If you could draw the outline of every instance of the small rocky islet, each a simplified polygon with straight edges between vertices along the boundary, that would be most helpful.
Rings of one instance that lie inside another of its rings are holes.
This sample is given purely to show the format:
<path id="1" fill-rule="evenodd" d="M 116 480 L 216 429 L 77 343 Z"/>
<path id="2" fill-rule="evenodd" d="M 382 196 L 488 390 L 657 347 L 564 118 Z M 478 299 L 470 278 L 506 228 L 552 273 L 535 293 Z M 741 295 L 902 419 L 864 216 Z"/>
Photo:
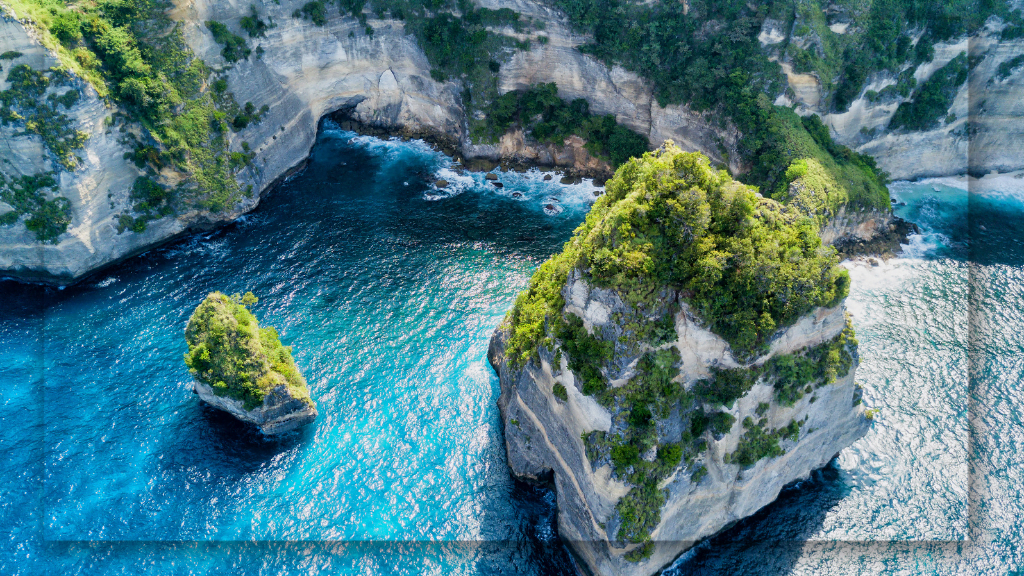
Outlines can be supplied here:
<path id="1" fill-rule="evenodd" d="M 189 348 L 183 358 L 194 380 L 194 391 L 202 401 L 214 408 L 227 412 L 239 420 L 256 426 L 264 435 L 271 436 L 293 431 L 315 420 L 318 414 L 316 405 L 311 398 L 308 385 L 295 364 L 290 348 L 282 345 L 277 331 L 272 327 L 261 327 L 249 308 L 259 300 L 252 293 L 228 295 L 214 291 L 195 309 L 186 327 L 185 336 Z"/>

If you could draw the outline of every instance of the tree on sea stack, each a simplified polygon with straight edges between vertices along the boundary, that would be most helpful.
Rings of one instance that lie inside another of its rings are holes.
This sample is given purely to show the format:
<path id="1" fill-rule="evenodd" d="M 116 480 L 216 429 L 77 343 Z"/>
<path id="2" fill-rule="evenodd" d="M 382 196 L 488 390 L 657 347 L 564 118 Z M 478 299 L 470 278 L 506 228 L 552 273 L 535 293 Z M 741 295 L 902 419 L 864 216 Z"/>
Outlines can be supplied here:
<path id="1" fill-rule="evenodd" d="M 313 421 L 318 414 L 305 380 L 294 363 L 290 348 L 282 345 L 274 327 L 261 327 L 249 309 L 258 299 L 250 292 L 230 296 L 213 291 L 194 311 L 188 323 L 185 334 L 188 347 L 184 360 L 194 378 L 194 389 L 201 399 L 214 407 L 228 412 L 240 420 L 254 424 L 267 436 L 287 432 Z"/>

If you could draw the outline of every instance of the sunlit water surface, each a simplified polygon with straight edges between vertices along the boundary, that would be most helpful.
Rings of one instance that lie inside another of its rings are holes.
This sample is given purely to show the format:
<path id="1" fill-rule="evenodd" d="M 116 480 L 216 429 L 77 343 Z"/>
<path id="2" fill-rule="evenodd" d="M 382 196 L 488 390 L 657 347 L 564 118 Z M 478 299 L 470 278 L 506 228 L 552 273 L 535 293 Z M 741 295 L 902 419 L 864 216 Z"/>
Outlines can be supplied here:
<path id="1" fill-rule="evenodd" d="M 306 170 L 267 198 L 256 212 L 223 230 L 160 248 L 63 291 L 0 283 L 0 450 L 0 574 L 571 574 L 573 562 L 557 540 L 553 493 L 513 482 L 508 476 L 496 405 L 499 383 L 486 362 L 487 340 L 536 266 L 566 241 L 594 198 L 590 185 L 562 186 L 535 173 L 503 175 L 500 191 L 477 175 L 458 175 L 446 159 L 420 143 L 387 142 L 324 129 Z M 686 554 L 671 570 L 679 574 L 848 574 L 898 571 L 909 574 L 1003 574 L 1019 565 L 1023 539 L 1021 398 L 1024 253 L 1013 224 L 1024 217 L 1024 204 L 1010 196 L 972 196 L 941 185 L 897 184 L 900 212 L 925 228 L 902 257 L 879 266 L 851 264 L 854 286 L 848 303 L 858 330 L 866 404 L 881 411 L 870 433 L 811 479 L 785 491 L 778 502 Z M 321 417 L 300 434 L 269 442 L 197 401 L 182 361 L 184 325 L 192 308 L 210 291 L 253 291 L 262 299 L 253 309 L 261 321 L 276 326 L 308 380 Z M 452 183 L 442 191 L 431 184 L 439 176 Z"/>

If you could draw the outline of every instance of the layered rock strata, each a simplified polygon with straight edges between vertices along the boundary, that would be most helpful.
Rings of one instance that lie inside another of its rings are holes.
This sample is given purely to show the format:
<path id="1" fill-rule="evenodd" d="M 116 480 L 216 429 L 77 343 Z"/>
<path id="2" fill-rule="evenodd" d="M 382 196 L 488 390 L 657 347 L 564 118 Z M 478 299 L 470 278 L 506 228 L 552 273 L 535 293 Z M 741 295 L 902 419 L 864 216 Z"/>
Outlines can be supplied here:
<path id="1" fill-rule="evenodd" d="M 854 379 L 856 360 L 850 370 L 830 384 L 818 386 L 791 405 L 780 404 L 773 386 L 761 379 L 726 412 L 736 418 L 727 433 L 719 435 L 709 429 L 702 437 L 708 448 L 700 460 L 707 474 L 697 480 L 683 466 L 658 485 L 668 493 L 658 523 L 649 536 L 653 546 L 649 557 L 635 562 L 626 558 L 641 545 L 625 542 L 616 534 L 622 522 L 617 507 L 631 487 L 614 473 L 610 462 L 588 458 L 585 434 L 612 431 L 618 415 L 583 393 L 580 378 L 570 370 L 563 355 L 541 348 L 538 359 L 518 368 L 509 362 L 504 350 L 509 335 L 506 327 L 494 334 L 488 356 L 500 377 L 500 407 L 510 468 L 515 475 L 528 480 L 552 479 L 557 493 L 559 534 L 591 571 L 598 576 L 647 576 L 666 566 L 692 545 L 771 503 L 785 485 L 808 476 L 866 433 L 869 427 Z M 676 339 L 671 345 L 681 357 L 679 380 L 688 391 L 717 368 L 747 368 L 761 366 L 773 358 L 817 346 L 838 336 L 847 327 L 844 306 L 815 310 L 775 337 L 767 354 L 747 364 L 736 361 L 727 342 L 701 325 L 684 306 L 674 317 Z M 580 279 L 571 279 L 565 287 L 566 313 L 580 315 L 588 329 L 598 333 L 626 305 L 611 291 L 591 288 Z M 799 438 L 781 440 L 782 456 L 759 459 L 752 467 L 729 462 L 727 455 L 735 453 L 746 429 L 742 423 L 748 418 L 760 422 L 763 429 L 780 429 L 801 421 Z M 661 439 L 678 442 L 681 431 L 670 422 L 658 425 Z M 559 386 L 567 392 L 564 401 L 555 394 Z M 618 363 L 635 366 L 636 358 L 627 358 Z M 623 382 L 629 378 L 629 369 L 617 381 Z"/>
<path id="2" fill-rule="evenodd" d="M 295 397 L 285 385 L 276 386 L 266 395 L 262 404 L 249 410 L 246 409 L 243 401 L 225 396 L 218 396 L 210 386 L 197 379 L 194 382 L 194 390 L 200 399 L 214 408 L 227 412 L 240 421 L 254 425 L 265 435 L 277 435 L 295 430 L 314 421 L 318 415 L 316 408 L 308 399 Z"/>
<path id="3" fill-rule="evenodd" d="M 399 20 L 369 18 L 373 36 L 357 20 L 330 9 L 323 27 L 291 15 L 303 3 L 299 0 L 251 3 L 274 26 L 252 43 L 262 54 L 228 64 L 204 22 L 220 21 L 239 34 L 238 20 L 250 3 L 179 0 L 168 15 L 182 26 L 189 48 L 223 76 L 235 100 L 269 110 L 262 120 L 230 135 L 230 152 L 242 152 L 246 142 L 254 155 L 253 163 L 237 175 L 242 189 L 252 186 L 252 195 L 217 213 L 195 210 L 152 221 L 143 232 L 119 231 L 118 215 L 131 212 L 130 186 L 142 172 L 123 157 L 131 151 L 108 121 L 116 111 L 85 83 L 74 79 L 83 97 L 67 113 L 77 128 L 88 135 L 76 170 L 61 169 L 46 151 L 39 136 L 5 127 L 0 160 L 17 175 L 53 170 L 60 184 L 55 193 L 71 201 L 71 225 L 53 244 L 40 241 L 21 224 L 0 227 L 0 270 L 4 275 L 60 283 L 71 282 L 100 267 L 138 253 L 192 229 L 211 227 L 255 208 L 262 193 L 303 163 L 314 141 L 319 119 L 335 110 L 382 132 L 418 136 L 433 135 L 453 143 L 452 149 L 467 160 L 475 158 L 545 164 L 592 176 L 606 169 L 575 141 L 562 147 L 541 145 L 511 134 L 495 145 L 474 145 L 467 139 L 467 121 L 458 83 L 433 81 L 428 60 Z M 999 23 L 994 23 L 979 36 L 936 45 L 936 60 L 917 71 L 918 82 L 965 48 L 979 61 L 950 109 L 953 120 L 927 132 L 888 132 L 884 128 L 898 103 L 869 101 L 863 96 L 844 114 L 830 114 L 808 75 L 789 74 L 799 113 L 820 113 L 838 141 L 872 155 L 894 179 L 1024 169 L 1018 136 L 1024 132 L 1024 117 L 1015 109 L 1024 67 L 1000 79 L 998 65 L 1024 52 L 1024 40 L 998 41 Z M 668 139 L 729 165 L 734 174 L 745 170 L 736 149 L 740 135 L 728 122 L 722 123 L 710 112 L 696 113 L 684 105 L 659 106 L 649 82 L 620 67 L 610 67 L 577 49 L 589 39 L 573 32 L 563 14 L 537 0 L 480 0 L 481 7 L 509 7 L 543 24 L 547 43 L 533 42 L 530 51 L 517 51 L 501 64 L 497 86 L 503 91 L 554 81 L 563 99 L 586 98 L 595 114 L 613 114 L 619 122 L 648 137 L 653 147 Z M 44 71 L 58 62 L 39 42 L 30 23 L 7 16 L 0 24 L 0 50 L 24 54 L 18 62 Z M 766 21 L 764 43 L 781 42 L 788 33 Z M 864 88 L 878 90 L 896 80 L 882 73 Z"/>

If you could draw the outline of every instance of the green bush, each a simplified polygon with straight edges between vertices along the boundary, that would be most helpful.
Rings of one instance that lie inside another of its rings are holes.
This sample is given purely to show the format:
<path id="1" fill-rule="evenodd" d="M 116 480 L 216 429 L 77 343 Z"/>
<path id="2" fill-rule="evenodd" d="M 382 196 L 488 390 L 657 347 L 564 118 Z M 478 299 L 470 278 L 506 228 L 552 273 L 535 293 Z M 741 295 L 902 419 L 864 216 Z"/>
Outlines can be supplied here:
<path id="1" fill-rule="evenodd" d="M 305 3 L 300 9 L 295 10 L 291 16 L 297 18 L 308 19 L 318 26 L 324 26 L 327 20 L 326 9 L 326 3 L 320 0 L 316 0 Z"/>
<path id="2" fill-rule="evenodd" d="M 654 543 L 649 541 L 625 554 L 624 557 L 627 561 L 637 563 L 650 558 L 653 554 L 655 547 Z"/>
<path id="3" fill-rule="evenodd" d="M 241 18 L 239 23 L 241 28 L 245 31 L 250 38 L 255 38 L 264 37 L 267 30 L 273 27 L 272 23 L 269 24 L 261 19 L 254 5 L 250 5 L 250 11 L 248 15 Z"/>
<path id="4" fill-rule="evenodd" d="M 1021 54 L 1005 61 L 999 64 L 997 71 L 997 77 L 1000 79 L 1004 79 L 1010 76 L 1012 72 L 1023 65 L 1024 65 L 1024 54 Z"/>
<path id="5" fill-rule="evenodd" d="M 743 425 L 746 431 L 740 439 L 736 451 L 729 455 L 728 462 L 740 465 L 743 469 L 750 468 L 763 458 L 776 458 L 786 453 L 779 443 L 780 439 L 798 440 L 800 430 L 804 422 L 791 421 L 787 426 L 777 430 L 765 430 L 766 419 L 762 419 L 754 423 L 753 418 L 748 417 L 743 420 Z"/>
<path id="6" fill-rule="evenodd" d="M 277 332 L 271 327 L 262 328 L 248 308 L 258 301 L 249 291 L 244 296 L 234 295 L 230 297 L 218 292 L 212 292 L 194 311 L 188 323 L 185 335 L 189 350 L 184 354 L 185 363 L 194 377 L 211 387 L 216 395 L 241 400 L 248 411 L 262 404 L 267 393 L 277 386 L 286 386 L 293 396 L 312 404 L 307 385 L 294 363 L 290 348 L 281 345 Z"/>
<path id="7" fill-rule="evenodd" d="M 561 383 L 557 383 L 553 385 L 553 395 L 560 400 L 564 402 L 568 400 L 567 390 Z"/>
<path id="8" fill-rule="evenodd" d="M 568 103 L 557 96 L 557 86 L 553 83 L 535 85 L 527 90 L 511 91 L 492 101 L 485 110 L 486 123 L 477 129 L 477 135 L 495 140 L 517 125 L 540 141 L 559 144 L 572 135 L 578 135 L 587 141 L 587 149 L 596 156 L 603 157 L 616 167 L 633 157 L 639 157 L 650 148 L 647 138 L 617 124 L 613 115 L 595 116 L 590 113 L 588 102 L 584 99 L 576 99 Z"/>
<path id="9" fill-rule="evenodd" d="M 60 235 L 67 231 L 73 217 L 70 202 L 61 196 L 47 201 L 44 190 L 49 189 L 53 194 L 58 191 L 58 182 L 52 173 L 45 172 L 33 175 L 24 175 L 10 179 L 0 172 L 0 199 L 10 205 L 14 210 L 3 215 L 1 225 L 11 225 L 25 217 L 25 227 L 36 235 L 37 240 L 48 243 L 56 243 Z"/>
<path id="10" fill-rule="evenodd" d="M 935 128 L 946 115 L 960 87 L 967 81 L 969 70 L 967 54 L 961 53 L 933 74 L 917 91 L 910 102 L 901 103 L 889 123 L 889 129 L 927 130 Z"/>
<path id="11" fill-rule="evenodd" d="M 225 60 L 232 63 L 248 57 L 251 52 L 244 38 L 234 34 L 222 23 L 215 21 L 206 21 L 205 24 L 212 34 L 215 42 L 223 46 L 221 53 Z"/>

